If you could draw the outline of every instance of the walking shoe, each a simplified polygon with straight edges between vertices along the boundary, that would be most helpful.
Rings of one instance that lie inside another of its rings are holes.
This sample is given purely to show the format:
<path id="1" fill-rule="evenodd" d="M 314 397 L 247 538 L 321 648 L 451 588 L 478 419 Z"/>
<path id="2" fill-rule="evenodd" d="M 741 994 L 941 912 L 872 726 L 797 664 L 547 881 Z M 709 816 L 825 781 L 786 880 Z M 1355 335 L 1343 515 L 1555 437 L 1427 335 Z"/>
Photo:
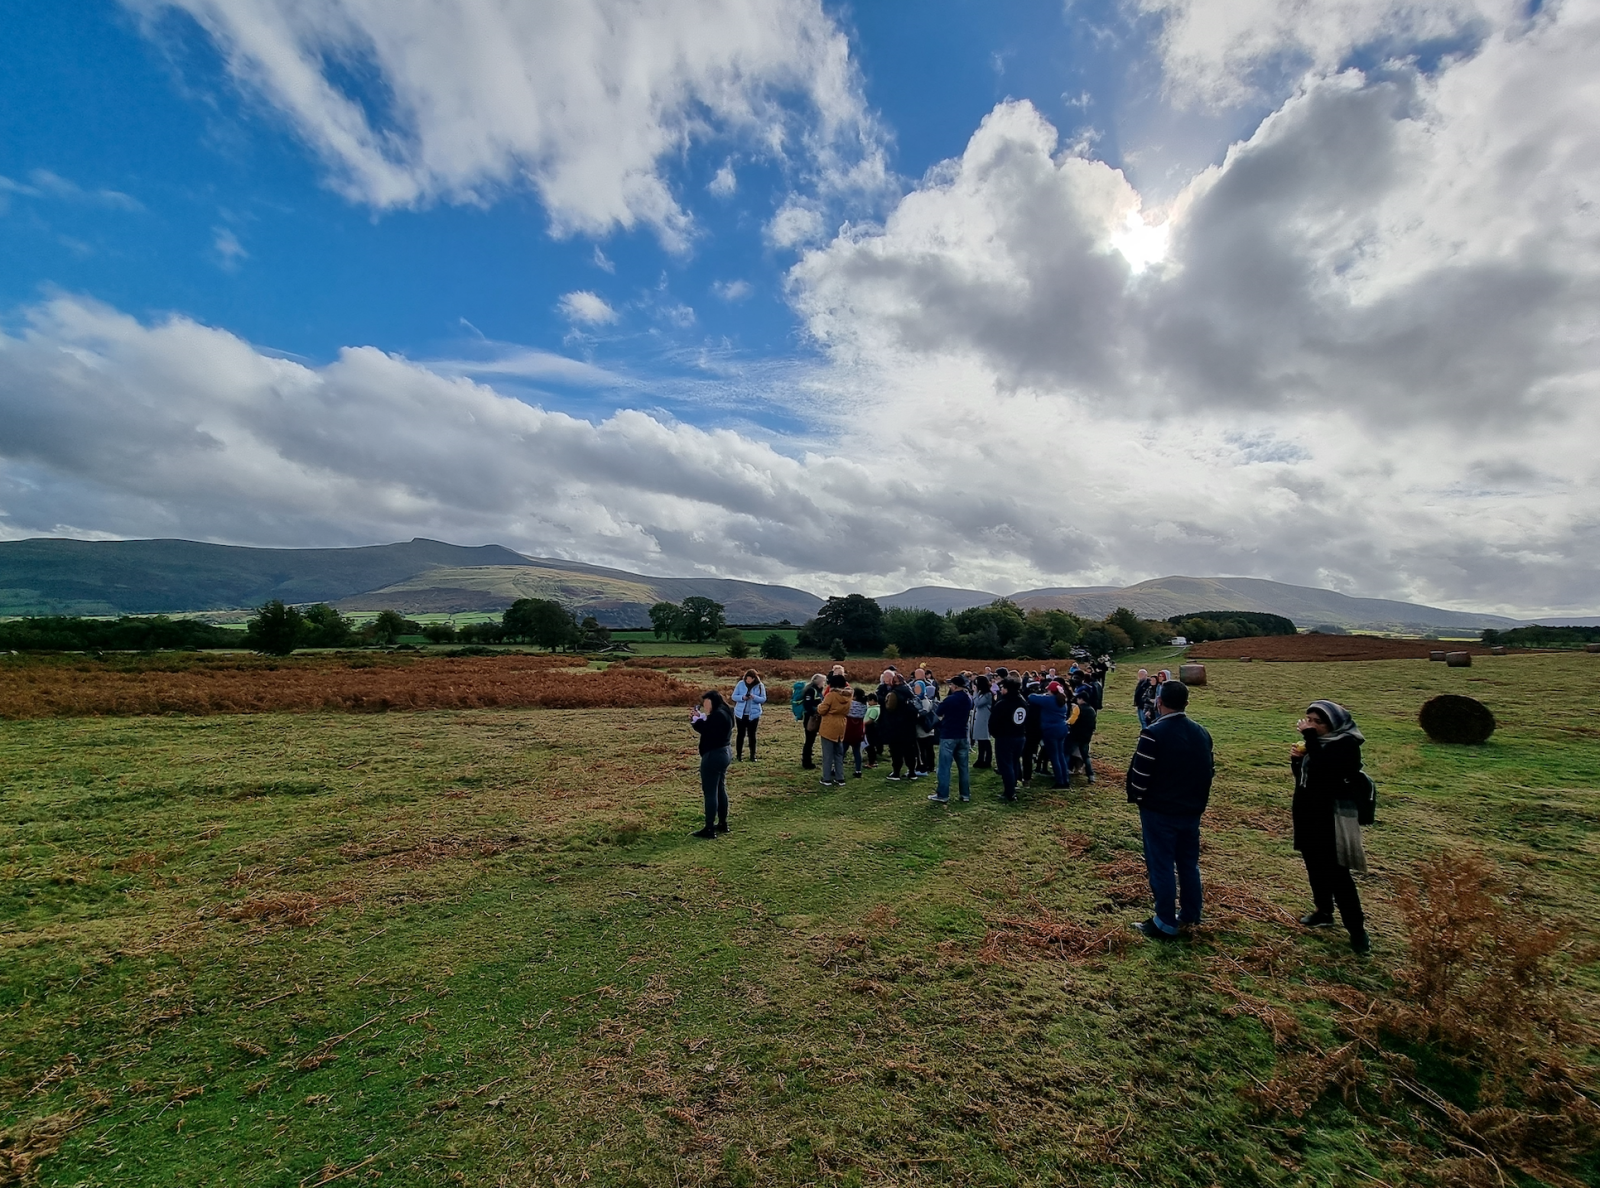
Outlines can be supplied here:
<path id="1" fill-rule="evenodd" d="M 960 797 L 961 802 L 966 803 L 970 803 L 971 799 L 970 795 Z"/>
<path id="2" fill-rule="evenodd" d="M 948 797 L 941 797 L 936 793 L 928 795 L 927 800 L 931 803 L 944 805 L 949 803 Z"/>
<path id="3" fill-rule="evenodd" d="M 821 787 L 830 788 L 836 785 L 830 780 L 823 780 L 819 782 Z"/>
<path id="4" fill-rule="evenodd" d="M 899 782 L 902 778 L 900 775 L 891 773 L 885 777 L 887 781 Z"/>
<path id="5" fill-rule="evenodd" d="M 1315 910 L 1299 918 L 1299 923 L 1303 926 L 1309 928 L 1323 928 L 1330 927 L 1334 922 L 1333 913 Z"/>
<path id="6" fill-rule="evenodd" d="M 714 828 L 708 827 L 691 833 L 691 837 L 708 840 L 716 838 L 716 834 Z"/>
<path id="7" fill-rule="evenodd" d="M 858 770 L 854 772 L 854 778 L 862 778 L 863 772 Z"/>
<path id="8" fill-rule="evenodd" d="M 1018 798 L 1014 795 L 1008 795 L 1002 794 L 997 798 L 1004 803 L 1013 804 L 1018 803 Z"/>
<path id="9" fill-rule="evenodd" d="M 1352 934 L 1350 943 L 1354 953 L 1361 956 L 1367 956 L 1371 950 L 1371 943 L 1368 934 L 1363 930 L 1357 933 Z"/>
<path id="10" fill-rule="evenodd" d="M 729 832 L 729 827 L 726 821 L 720 821 L 715 827 L 715 833 L 720 834 L 725 834 Z"/>
<path id="11" fill-rule="evenodd" d="M 1158 925 L 1154 916 L 1144 921 L 1131 924 L 1131 929 L 1148 939 L 1160 941 L 1174 941 L 1178 939 L 1177 934 L 1167 932 Z"/>

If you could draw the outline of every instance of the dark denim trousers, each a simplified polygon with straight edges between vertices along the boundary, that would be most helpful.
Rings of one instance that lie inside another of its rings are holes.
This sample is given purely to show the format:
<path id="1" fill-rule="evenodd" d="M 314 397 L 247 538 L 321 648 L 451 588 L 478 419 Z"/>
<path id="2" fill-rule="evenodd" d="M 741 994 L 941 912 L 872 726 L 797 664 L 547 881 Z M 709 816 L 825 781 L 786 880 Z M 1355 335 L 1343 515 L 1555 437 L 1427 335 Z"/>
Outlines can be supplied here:
<path id="1" fill-rule="evenodd" d="M 1165 932 L 1176 932 L 1179 925 L 1194 925 L 1201 921 L 1202 885 L 1199 867 L 1200 817 L 1172 816 L 1140 808 L 1140 820 L 1149 882 L 1155 902 L 1155 919 Z M 1181 894 L 1181 911 L 1177 906 Z"/>
<path id="2" fill-rule="evenodd" d="M 995 760 L 1003 786 L 1003 793 L 1008 799 L 1015 797 L 1018 783 L 1021 778 L 1023 750 L 1027 741 L 1021 734 L 1012 736 L 1001 736 L 995 739 Z"/>
<path id="3" fill-rule="evenodd" d="M 732 752 L 730 748 L 724 747 L 701 755 L 700 776 L 704 800 L 705 822 L 707 829 L 712 828 L 719 822 L 726 823 L 728 811 L 728 797 L 726 787 L 726 774 L 732 761 Z"/>
<path id="4" fill-rule="evenodd" d="M 742 755 L 747 738 L 751 760 L 756 759 L 756 734 L 760 718 L 737 718 L 737 734 L 736 755 Z"/>
<path id="5" fill-rule="evenodd" d="M 1042 733 L 1042 741 L 1049 756 L 1055 786 L 1064 788 L 1069 782 L 1069 775 L 1067 749 L 1069 735 L 1065 732 Z"/>
<path id="6" fill-rule="evenodd" d="M 971 788 L 969 758 L 970 754 L 970 743 L 966 738 L 939 740 L 936 793 L 940 799 L 948 799 L 950 794 L 951 772 L 952 764 L 958 769 L 960 796 L 962 800 L 970 800 Z"/>

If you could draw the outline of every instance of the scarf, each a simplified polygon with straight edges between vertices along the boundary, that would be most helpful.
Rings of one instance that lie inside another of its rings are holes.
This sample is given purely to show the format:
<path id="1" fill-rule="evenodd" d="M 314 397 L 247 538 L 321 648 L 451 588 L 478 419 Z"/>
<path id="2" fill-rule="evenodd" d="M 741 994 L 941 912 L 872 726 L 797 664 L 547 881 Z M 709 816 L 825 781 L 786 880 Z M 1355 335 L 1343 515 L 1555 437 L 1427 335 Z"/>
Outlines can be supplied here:
<path id="1" fill-rule="evenodd" d="M 1358 744 L 1366 741 L 1357 727 L 1349 711 L 1337 703 L 1327 700 L 1319 700 L 1308 706 L 1308 712 L 1314 709 L 1324 716 L 1331 728 L 1327 734 L 1321 736 L 1321 740 L 1324 744 L 1347 738 L 1353 738 Z"/>

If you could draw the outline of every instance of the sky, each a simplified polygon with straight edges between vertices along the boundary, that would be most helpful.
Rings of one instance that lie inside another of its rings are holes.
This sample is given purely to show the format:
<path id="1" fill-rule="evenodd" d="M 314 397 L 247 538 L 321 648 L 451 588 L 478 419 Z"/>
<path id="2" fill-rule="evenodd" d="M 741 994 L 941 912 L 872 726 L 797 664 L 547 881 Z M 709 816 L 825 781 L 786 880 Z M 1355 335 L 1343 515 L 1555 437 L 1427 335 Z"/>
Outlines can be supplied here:
<path id="1" fill-rule="evenodd" d="M 172 537 L 276 547 L 359 545 L 424 536 L 664 574 L 789 582 L 825 595 L 933 584 L 996 590 L 1125 583 L 1170 574 L 1249 576 L 1519 616 L 1600 610 L 1600 0 L 1018 0 L 1014 2 L 761 0 L 88 0 L 0 9 L 0 539 Z"/>

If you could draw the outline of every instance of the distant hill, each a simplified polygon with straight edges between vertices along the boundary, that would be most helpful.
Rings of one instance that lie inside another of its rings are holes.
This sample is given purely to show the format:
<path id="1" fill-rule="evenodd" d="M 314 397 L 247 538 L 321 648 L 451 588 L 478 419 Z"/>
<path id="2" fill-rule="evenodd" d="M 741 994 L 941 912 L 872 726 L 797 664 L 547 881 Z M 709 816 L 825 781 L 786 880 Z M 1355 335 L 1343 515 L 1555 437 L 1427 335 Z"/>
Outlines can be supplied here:
<path id="1" fill-rule="evenodd" d="M 798 588 L 726 579 L 653 577 L 566 560 L 528 556 L 497 545 L 466 547 L 420 538 L 404 543 L 336 549 L 262 549 L 174 540 L 92 541 L 46 539 L 0 542 L 0 616 L 59 614 L 100 615 L 237 610 L 255 607 L 274 597 L 292 603 L 329 602 L 346 609 L 395 609 L 405 613 L 477 611 L 498 612 L 520 597 L 549 597 L 613 627 L 646 626 L 650 604 L 702 595 L 724 604 L 731 623 L 802 623 L 818 611 L 823 599 Z M 1525 622 L 1489 614 L 1453 611 L 1390 600 L 1353 598 L 1331 591 L 1258 579 L 1171 576 L 1124 587 L 1050 587 L 1009 595 L 1023 607 L 1059 608 L 1097 619 L 1122 605 L 1149 619 L 1210 610 L 1259 611 L 1287 616 L 1303 629 L 1320 625 L 1415 634 L 1513 627 Z M 928 585 L 877 598 L 880 605 L 946 611 L 987 604 L 1000 595 L 985 591 Z M 1594 624 L 1596 617 L 1556 616 L 1541 621 L 1553 624 Z"/>
<path id="2" fill-rule="evenodd" d="M 823 600 L 797 588 L 723 579 L 654 578 L 576 562 L 530 557 L 496 545 L 465 547 L 419 538 L 405 543 L 337 549 L 263 549 L 176 540 L 94 541 L 46 539 L 0 542 L 0 615 L 102 615 L 249 609 L 275 598 L 291 603 L 329 602 L 347 609 L 395 609 L 405 613 L 472 610 L 500 611 L 519 597 L 552 597 L 611 626 L 648 626 L 648 605 L 702 594 L 724 604 L 730 621 L 752 623 L 790 621 L 798 624 L 815 614 Z"/>
<path id="3" fill-rule="evenodd" d="M 899 593 L 875 597 L 875 601 L 885 609 L 896 608 L 930 610 L 942 615 L 951 611 L 958 612 L 972 607 L 988 605 L 1001 596 L 990 592 L 944 587 L 917 587 Z"/>
<path id="4" fill-rule="evenodd" d="M 1063 609 L 1097 619 L 1124 605 L 1142 617 L 1156 619 L 1203 610 L 1238 610 L 1266 612 L 1286 616 L 1303 628 L 1325 625 L 1364 630 L 1415 633 L 1442 630 L 1460 631 L 1511 625 L 1521 621 L 1485 613 L 1455 611 L 1391 600 L 1354 598 L 1332 591 L 1251 578 L 1206 578 L 1170 576 L 1111 591 L 1076 592 L 1026 591 L 1012 596 L 1021 606 Z"/>

